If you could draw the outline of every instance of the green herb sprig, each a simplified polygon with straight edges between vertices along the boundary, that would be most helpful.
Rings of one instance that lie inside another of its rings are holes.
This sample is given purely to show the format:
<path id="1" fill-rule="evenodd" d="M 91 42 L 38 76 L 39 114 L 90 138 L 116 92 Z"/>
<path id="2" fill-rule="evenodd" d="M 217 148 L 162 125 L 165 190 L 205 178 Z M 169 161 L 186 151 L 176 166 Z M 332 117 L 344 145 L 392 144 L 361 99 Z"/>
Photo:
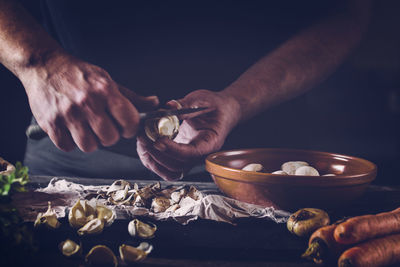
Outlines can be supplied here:
<path id="1" fill-rule="evenodd" d="M 17 162 L 15 166 L 15 171 L 7 175 L 0 175 L 0 195 L 3 196 L 8 196 L 14 192 L 25 192 L 26 190 L 25 185 L 29 182 L 28 169 L 27 167 L 22 165 L 21 162 Z"/>

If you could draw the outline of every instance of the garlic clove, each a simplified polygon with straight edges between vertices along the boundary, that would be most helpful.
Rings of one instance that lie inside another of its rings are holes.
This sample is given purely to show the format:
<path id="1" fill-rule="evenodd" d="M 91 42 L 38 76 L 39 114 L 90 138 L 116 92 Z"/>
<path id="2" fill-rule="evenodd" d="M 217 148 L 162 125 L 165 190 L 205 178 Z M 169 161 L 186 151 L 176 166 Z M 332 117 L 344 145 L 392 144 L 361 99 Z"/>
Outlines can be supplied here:
<path id="1" fill-rule="evenodd" d="M 276 171 L 272 172 L 272 174 L 287 175 L 289 175 L 287 173 L 281 170 Z"/>
<path id="2" fill-rule="evenodd" d="M 171 140 L 175 138 L 178 133 L 179 129 L 179 120 L 177 116 L 167 116 L 161 118 L 149 119 L 145 121 L 145 133 L 148 138 L 154 142 L 159 138 L 163 137 L 167 137 Z"/>
<path id="3" fill-rule="evenodd" d="M 156 225 L 152 223 L 145 223 L 137 219 L 133 219 L 128 225 L 128 230 L 129 234 L 133 237 L 137 237 L 145 239 L 148 239 L 153 238 L 155 233 L 157 229 Z"/>
<path id="4" fill-rule="evenodd" d="M 59 250 L 61 251 L 64 256 L 69 257 L 80 254 L 82 251 L 81 246 L 69 239 L 67 239 L 59 244 Z"/>
<path id="5" fill-rule="evenodd" d="M 242 168 L 242 170 L 246 171 L 261 172 L 265 169 L 264 168 L 263 165 L 256 163 L 253 163 L 249 164 Z"/>
<path id="6" fill-rule="evenodd" d="M 295 174 L 295 175 L 312 176 L 319 176 L 319 172 L 314 168 L 310 166 L 303 166 L 296 169 Z"/>
<path id="7" fill-rule="evenodd" d="M 77 201 L 74 206 L 70 209 L 68 216 L 69 223 L 71 227 L 75 228 L 79 228 L 86 224 L 87 222 L 87 218 L 85 215 L 85 211 L 83 206 L 82 205 L 80 200 L 77 200 Z"/>
<path id="8" fill-rule="evenodd" d="M 116 218 L 116 214 L 115 210 L 110 209 L 105 206 L 101 205 L 97 205 L 96 207 L 97 217 L 98 218 L 104 221 L 105 226 L 109 226 L 113 223 Z"/>
<path id="9" fill-rule="evenodd" d="M 106 246 L 102 245 L 98 245 L 94 247 L 88 252 L 88 253 L 85 258 L 85 262 L 89 264 L 89 265 L 102 266 L 112 266 L 116 267 L 118 266 L 118 262 L 117 258 L 111 249 L 110 249 Z"/>
<path id="10" fill-rule="evenodd" d="M 38 227 L 42 225 L 44 225 L 49 228 L 52 229 L 56 229 L 61 225 L 57 218 L 56 214 L 52 208 L 51 207 L 51 202 L 48 202 L 48 208 L 46 212 L 44 213 L 39 213 L 34 223 L 34 227 Z"/>
<path id="11" fill-rule="evenodd" d="M 138 247 L 135 248 L 143 250 L 146 254 L 150 254 L 153 249 L 153 246 L 150 244 L 146 242 L 141 242 Z"/>
<path id="12" fill-rule="evenodd" d="M 77 231 L 78 235 L 82 235 L 81 236 L 88 234 L 99 234 L 103 231 L 104 227 L 104 221 L 98 218 L 95 218 L 87 223 L 81 228 Z"/>
<path id="13" fill-rule="evenodd" d="M 285 172 L 289 175 L 294 175 L 296 171 L 299 167 L 305 166 L 309 166 L 310 165 L 306 162 L 302 161 L 288 161 L 290 162 L 286 162 L 281 166 L 281 170 Z"/>

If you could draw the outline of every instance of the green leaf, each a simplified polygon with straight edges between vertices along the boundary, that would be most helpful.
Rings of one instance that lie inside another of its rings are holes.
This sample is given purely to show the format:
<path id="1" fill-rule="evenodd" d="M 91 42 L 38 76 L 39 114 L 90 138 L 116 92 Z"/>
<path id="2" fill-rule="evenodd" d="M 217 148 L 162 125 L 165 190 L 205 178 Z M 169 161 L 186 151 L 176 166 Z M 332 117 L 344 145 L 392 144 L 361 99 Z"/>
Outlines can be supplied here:
<path id="1" fill-rule="evenodd" d="M 8 195 L 9 192 L 11 188 L 11 185 L 9 184 L 5 184 L 2 189 L 2 191 L 1 195 L 5 196 Z"/>

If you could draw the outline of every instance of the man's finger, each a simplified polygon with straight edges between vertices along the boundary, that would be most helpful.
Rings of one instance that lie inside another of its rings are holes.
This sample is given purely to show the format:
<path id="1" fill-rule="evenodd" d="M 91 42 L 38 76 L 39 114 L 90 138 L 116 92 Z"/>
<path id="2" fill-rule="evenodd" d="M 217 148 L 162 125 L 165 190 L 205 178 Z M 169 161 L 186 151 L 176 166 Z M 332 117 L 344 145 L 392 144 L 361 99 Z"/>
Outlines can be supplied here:
<path id="1" fill-rule="evenodd" d="M 68 130 L 65 126 L 60 124 L 56 127 L 47 131 L 47 134 L 52 141 L 55 145 L 57 147 L 61 150 L 67 152 L 71 151 L 75 148 L 75 144 Z"/>
<path id="2" fill-rule="evenodd" d="M 141 136 L 137 138 L 138 142 L 137 141 L 137 146 L 140 146 L 140 149 L 147 152 L 156 162 L 167 169 L 172 172 L 182 172 L 186 169 L 188 169 L 188 163 L 176 159 L 169 156 L 168 153 L 165 153 L 155 149 L 150 141 L 147 141 L 146 138 Z"/>
<path id="3" fill-rule="evenodd" d="M 172 157 L 178 159 L 182 161 L 186 161 L 189 159 L 196 159 L 203 156 L 208 154 L 218 149 L 215 141 L 217 137 L 215 132 L 207 130 L 201 131 L 198 136 L 188 144 L 180 144 L 173 141 L 167 138 L 161 138 L 157 140 L 154 144 L 154 148 L 160 151 L 167 153 Z"/>
<path id="4" fill-rule="evenodd" d="M 172 172 L 167 169 L 156 162 L 147 151 L 146 151 L 139 145 L 137 145 L 137 150 L 139 157 L 141 160 L 144 166 L 155 173 L 163 179 L 169 181 L 177 180 L 182 178 L 183 172 Z"/>
<path id="5" fill-rule="evenodd" d="M 92 131 L 87 123 L 80 121 L 75 121 L 67 124 L 67 126 L 75 143 L 81 151 L 86 152 L 92 152 L 97 149 L 97 142 L 95 137 Z"/>
<path id="6" fill-rule="evenodd" d="M 107 99 L 108 103 L 107 102 L 109 112 L 121 128 L 122 132 L 122 136 L 126 138 L 131 138 L 136 134 L 139 122 L 139 114 L 137 110 L 130 101 L 118 92 L 110 95 Z"/>
<path id="7" fill-rule="evenodd" d="M 117 85 L 119 86 L 119 90 L 123 96 L 125 96 L 136 108 L 138 111 L 143 112 L 153 110 L 160 104 L 159 100 L 157 96 L 143 96 L 139 95 L 133 91 L 121 85 Z"/>
<path id="8" fill-rule="evenodd" d="M 109 117 L 104 111 L 96 111 L 96 113 L 94 113 L 90 112 L 87 117 L 88 117 L 88 121 L 91 128 L 96 135 L 103 146 L 110 146 L 116 143 L 119 139 L 119 133 L 115 125 Z"/>

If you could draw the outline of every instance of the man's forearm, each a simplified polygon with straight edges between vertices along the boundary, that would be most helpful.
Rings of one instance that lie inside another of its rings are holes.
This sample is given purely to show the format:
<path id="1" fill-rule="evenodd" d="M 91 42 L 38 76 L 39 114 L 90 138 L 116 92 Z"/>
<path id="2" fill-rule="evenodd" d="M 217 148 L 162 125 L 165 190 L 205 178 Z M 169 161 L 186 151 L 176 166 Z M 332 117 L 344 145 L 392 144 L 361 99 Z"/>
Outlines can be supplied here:
<path id="1" fill-rule="evenodd" d="M 62 49 L 55 40 L 51 38 L 39 24 L 35 20 L 17 1 L 9 0 L 0 0 L 0 62 L 11 71 L 18 76 L 19 72 L 28 67 L 40 64 L 55 51 L 59 51 Z"/>
<path id="2" fill-rule="evenodd" d="M 369 20 L 370 1 L 355 0 L 349 2 L 346 13 L 327 18 L 319 23 L 308 28 L 298 34 L 252 66 L 234 82 L 222 92 L 229 96 L 233 96 L 239 104 L 241 112 L 241 121 L 245 120 L 266 109 L 271 106 L 289 99 L 302 93 L 315 86 L 328 76 L 341 63 L 360 40 Z"/>

